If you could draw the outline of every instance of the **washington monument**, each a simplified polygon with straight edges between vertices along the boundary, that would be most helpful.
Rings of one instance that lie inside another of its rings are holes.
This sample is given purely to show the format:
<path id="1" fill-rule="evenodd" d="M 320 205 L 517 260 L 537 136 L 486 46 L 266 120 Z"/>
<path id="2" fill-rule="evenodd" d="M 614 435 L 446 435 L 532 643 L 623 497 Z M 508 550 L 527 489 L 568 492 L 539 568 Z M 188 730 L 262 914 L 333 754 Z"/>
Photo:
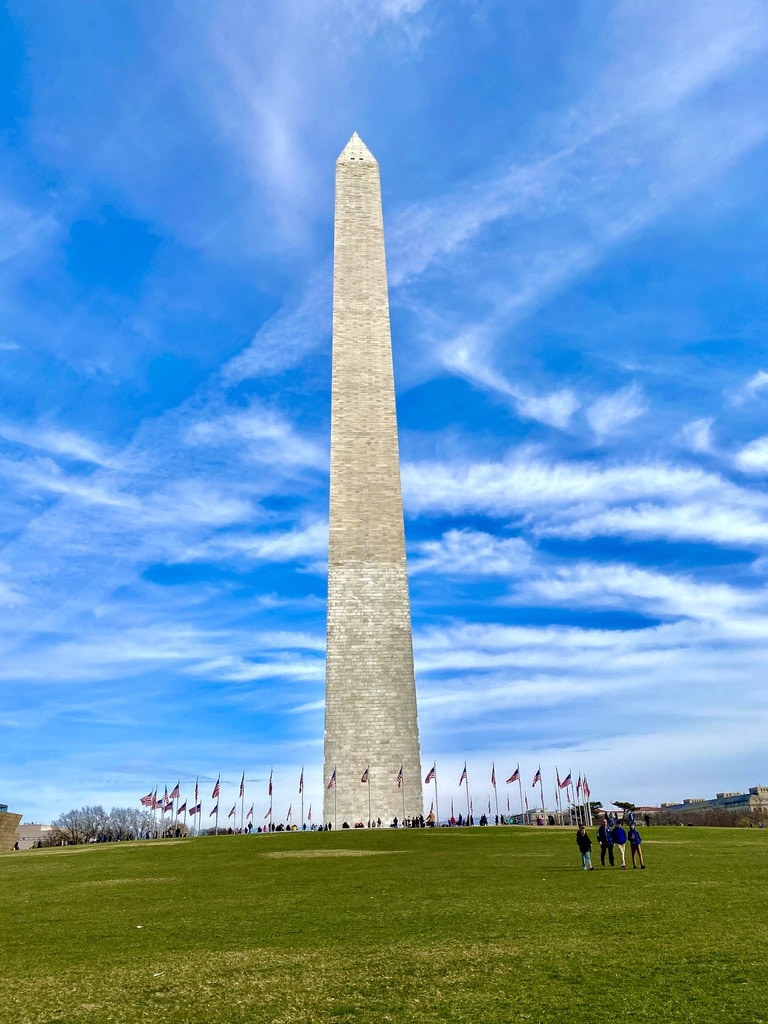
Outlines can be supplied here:
<path id="1" fill-rule="evenodd" d="M 423 814 L 423 802 L 409 595 L 407 574 L 379 168 L 376 160 L 355 132 L 336 162 L 329 544 L 326 668 L 324 820 L 336 826 L 381 820 L 382 825 Z"/>

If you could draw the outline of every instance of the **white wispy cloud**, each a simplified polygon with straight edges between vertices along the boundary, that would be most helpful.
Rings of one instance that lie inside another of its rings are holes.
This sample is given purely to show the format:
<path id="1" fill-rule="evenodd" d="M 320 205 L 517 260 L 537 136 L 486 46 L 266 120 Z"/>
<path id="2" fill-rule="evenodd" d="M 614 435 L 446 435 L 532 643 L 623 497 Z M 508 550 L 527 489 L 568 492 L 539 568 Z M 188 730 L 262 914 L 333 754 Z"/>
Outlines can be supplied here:
<path id="1" fill-rule="evenodd" d="M 100 466 L 110 467 L 117 464 L 114 456 L 100 445 L 81 435 L 69 430 L 49 427 L 29 426 L 7 422 L 0 422 L 0 437 L 12 443 Z"/>
<path id="2" fill-rule="evenodd" d="M 587 420 L 596 440 L 600 443 L 619 432 L 635 420 L 645 415 L 648 409 L 640 386 L 634 383 L 612 394 L 604 396 L 593 402 L 586 411 Z"/>
<path id="3" fill-rule="evenodd" d="M 460 575 L 479 576 L 497 576 L 518 575 L 531 565 L 532 555 L 530 545 L 521 538 L 501 539 L 490 534 L 464 529 L 447 531 L 439 540 L 422 542 L 416 546 L 417 559 L 411 564 L 411 573 L 435 572 L 442 576 Z"/>
<path id="4" fill-rule="evenodd" d="M 268 408 L 252 405 L 247 411 L 226 413 L 213 420 L 200 419 L 191 424 L 186 435 L 188 443 L 231 447 L 234 442 L 242 445 L 247 460 L 258 463 L 326 469 L 329 454 L 315 442 L 297 434 L 293 425 L 278 413 Z"/>
<path id="5" fill-rule="evenodd" d="M 715 418 L 709 417 L 694 420 L 684 425 L 681 430 L 681 439 L 684 446 L 694 452 L 701 453 L 709 453 L 713 451 L 714 445 L 712 434 L 712 429 Z"/>
<path id="6" fill-rule="evenodd" d="M 749 473 L 762 474 L 768 472 L 768 436 L 756 439 L 741 448 L 735 456 L 735 464 L 742 470 Z"/>

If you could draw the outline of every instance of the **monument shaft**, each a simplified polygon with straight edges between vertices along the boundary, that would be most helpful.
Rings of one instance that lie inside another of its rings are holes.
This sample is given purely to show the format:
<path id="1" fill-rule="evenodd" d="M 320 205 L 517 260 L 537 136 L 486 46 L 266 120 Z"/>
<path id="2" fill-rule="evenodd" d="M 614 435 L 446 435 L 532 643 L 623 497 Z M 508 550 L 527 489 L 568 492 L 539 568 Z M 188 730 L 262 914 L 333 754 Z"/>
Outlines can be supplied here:
<path id="1" fill-rule="evenodd" d="M 370 819 L 387 824 L 423 813 L 423 803 L 409 596 L 407 575 L 379 168 L 377 162 L 355 133 L 336 163 L 330 499 L 325 722 L 325 785 L 336 771 L 336 786 L 325 791 L 324 819 L 338 827 Z M 368 783 L 360 781 L 368 768 Z"/>

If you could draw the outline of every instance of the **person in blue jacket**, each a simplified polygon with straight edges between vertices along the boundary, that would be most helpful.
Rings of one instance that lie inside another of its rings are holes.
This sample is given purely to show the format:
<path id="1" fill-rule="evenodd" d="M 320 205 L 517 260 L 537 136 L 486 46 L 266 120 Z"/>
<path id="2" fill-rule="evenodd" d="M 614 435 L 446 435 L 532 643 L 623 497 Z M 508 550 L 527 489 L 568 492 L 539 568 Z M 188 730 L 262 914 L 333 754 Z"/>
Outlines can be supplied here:
<path id="1" fill-rule="evenodd" d="M 627 870 L 625 855 L 625 846 L 627 839 L 627 834 L 621 823 L 617 823 L 611 831 L 614 847 L 618 848 L 621 858 L 621 869 Z"/>
<path id="2" fill-rule="evenodd" d="M 639 862 L 641 869 L 645 869 L 643 853 L 641 848 L 642 838 L 633 824 L 628 834 L 628 838 L 630 845 L 631 856 L 633 869 L 636 868 L 636 857 Z"/>

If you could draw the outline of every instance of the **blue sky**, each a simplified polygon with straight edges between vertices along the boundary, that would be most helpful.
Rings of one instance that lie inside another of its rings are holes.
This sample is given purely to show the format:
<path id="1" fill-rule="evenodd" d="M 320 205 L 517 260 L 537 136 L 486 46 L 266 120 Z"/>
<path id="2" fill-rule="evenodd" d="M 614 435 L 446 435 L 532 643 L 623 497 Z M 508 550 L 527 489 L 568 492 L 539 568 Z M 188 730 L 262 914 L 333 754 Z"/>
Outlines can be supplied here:
<path id="1" fill-rule="evenodd" d="M 768 363 L 766 320 L 768 185 L 768 11 L 763 3 L 422 0 L 117 3 L 10 3 L 0 17 L 0 382 L 0 800 L 37 821 L 84 803 L 128 804 L 165 783 L 189 796 L 197 775 L 205 797 L 221 772 L 223 805 L 233 802 L 243 768 L 257 820 L 268 807 L 267 778 L 274 767 L 276 820 L 297 802 L 299 768 L 305 764 L 305 805 L 321 808 L 334 159 L 356 130 L 381 163 L 424 773 L 436 758 L 442 807 L 454 795 L 465 758 L 476 808 L 488 799 L 491 762 L 502 780 L 520 763 L 526 787 L 541 762 L 546 796 L 554 793 L 554 768 L 588 773 L 594 798 L 652 803 L 767 783 Z"/>

